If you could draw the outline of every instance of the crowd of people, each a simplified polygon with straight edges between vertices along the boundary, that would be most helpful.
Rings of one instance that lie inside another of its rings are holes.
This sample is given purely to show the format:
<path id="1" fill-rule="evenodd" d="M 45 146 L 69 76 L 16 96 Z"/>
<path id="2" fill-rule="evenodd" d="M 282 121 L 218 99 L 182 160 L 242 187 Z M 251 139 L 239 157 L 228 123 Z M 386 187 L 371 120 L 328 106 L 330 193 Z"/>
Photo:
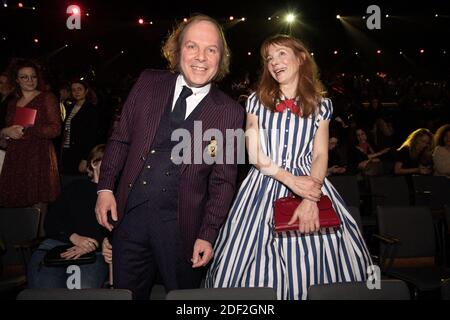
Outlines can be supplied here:
<path id="1" fill-rule="evenodd" d="M 315 284 L 366 280 L 367 267 L 373 263 L 361 232 L 342 199 L 326 177 L 332 175 L 440 175 L 450 178 L 450 146 L 449 89 L 443 85 L 389 79 L 382 75 L 367 78 L 356 75 L 334 75 L 319 79 L 318 67 L 302 42 L 292 36 L 278 35 L 267 39 L 261 46 L 262 71 L 258 83 L 246 81 L 226 90 L 235 100 L 214 85 L 229 73 L 229 49 L 221 26 L 211 17 L 197 15 L 179 25 L 164 44 L 163 52 L 171 71 L 146 70 L 140 75 L 123 105 L 101 105 L 113 100 L 98 95 L 89 82 L 78 79 L 51 88 L 43 81 L 39 66 L 30 60 L 15 60 L 8 72 L 0 73 L 0 161 L 2 165 L 0 179 L 0 207 L 39 207 L 44 217 L 39 233 L 46 238 L 34 252 L 28 271 L 28 286 L 33 287 L 65 287 L 67 276 L 63 269 L 45 266 L 46 253 L 59 246 L 67 246 L 61 257 L 72 261 L 92 252 L 96 253 L 96 262 L 83 265 L 83 287 L 103 287 L 108 271 L 107 264 L 114 265 L 114 286 L 132 290 L 135 299 L 147 299 L 158 275 L 167 290 L 199 287 L 206 270 L 205 286 L 210 287 L 273 287 L 279 299 L 306 299 L 308 287 Z M 213 128 L 225 134 L 225 130 L 243 128 L 254 133 L 246 140 L 250 169 L 241 174 L 237 163 L 174 164 L 172 151 L 176 143 L 170 137 L 175 129 L 192 130 L 195 121 L 202 121 L 204 131 Z M 291 193 L 303 198 L 289 223 L 299 225 L 296 231 L 279 234 L 273 232 L 273 202 Z M 342 226 L 337 230 L 320 229 L 317 204 L 324 195 L 329 196 Z M 16 114 L 21 107 L 35 113 L 32 124 L 19 124 Z M 75 175 L 81 177 L 67 186 L 63 179 Z"/>

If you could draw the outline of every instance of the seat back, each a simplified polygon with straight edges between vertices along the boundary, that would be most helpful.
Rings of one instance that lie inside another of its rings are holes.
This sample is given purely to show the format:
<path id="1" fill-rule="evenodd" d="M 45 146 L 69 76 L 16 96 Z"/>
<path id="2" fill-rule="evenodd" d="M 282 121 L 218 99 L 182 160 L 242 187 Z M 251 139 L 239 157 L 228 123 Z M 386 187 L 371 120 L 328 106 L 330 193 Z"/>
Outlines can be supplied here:
<path id="1" fill-rule="evenodd" d="M 26 289 L 20 292 L 16 300 L 132 300 L 132 293 L 130 290 L 122 289 L 73 289 L 75 290 L 60 288 L 55 288 L 51 289 Z"/>
<path id="2" fill-rule="evenodd" d="M 338 192 L 347 205 L 348 206 L 360 207 L 360 195 L 357 178 L 356 176 L 330 176 L 328 179 Z"/>
<path id="3" fill-rule="evenodd" d="M 381 280 L 380 285 L 380 289 L 369 289 L 365 282 L 336 283 L 311 286 L 308 291 L 308 299 L 311 300 L 410 300 L 410 293 L 406 284 L 400 280 Z"/>
<path id="4" fill-rule="evenodd" d="M 23 264 L 23 258 L 20 252 L 15 249 L 14 245 L 20 242 L 31 240 L 36 238 L 38 234 L 38 230 L 40 215 L 39 209 L 35 208 L 0 208 L 0 234 L 1 234 L 6 247 L 5 253 L 2 259 L 5 266 L 10 265 L 19 265 Z"/>
<path id="5" fill-rule="evenodd" d="M 450 203 L 450 180 L 445 177 L 441 176 L 425 176 L 414 175 L 412 178 L 412 183 L 414 195 L 415 205 L 422 206 L 429 206 L 432 208 L 441 208 L 445 205 Z"/>
<path id="6" fill-rule="evenodd" d="M 410 199 L 409 190 L 407 182 L 403 176 L 383 176 L 379 177 L 370 177 L 369 182 L 373 208 L 375 208 L 378 206 L 406 206 L 410 205 Z"/>
<path id="7" fill-rule="evenodd" d="M 166 297 L 166 300 L 276 300 L 276 292 L 271 288 L 202 288 L 198 289 L 174 290 L 169 292 Z"/>
<path id="8" fill-rule="evenodd" d="M 377 209 L 379 232 L 382 235 L 387 235 L 399 239 L 400 243 L 394 246 L 396 263 L 395 265 L 401 267 L 411 266 L 430 265 L 434 265 L 435 247 L 435 236 L 433 223 L 430 209 L 425 207 L 399 206 L 379 206 Z M 382 243 L 380 252 L 384 252 L 385 247 Z"/>

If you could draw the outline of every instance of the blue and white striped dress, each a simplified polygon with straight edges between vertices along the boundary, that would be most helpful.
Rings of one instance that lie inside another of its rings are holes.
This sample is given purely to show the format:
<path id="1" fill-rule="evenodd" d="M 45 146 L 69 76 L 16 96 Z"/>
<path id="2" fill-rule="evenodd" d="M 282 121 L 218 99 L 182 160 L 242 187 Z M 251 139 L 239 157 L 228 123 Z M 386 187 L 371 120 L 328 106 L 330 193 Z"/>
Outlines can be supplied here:
<path id="1" fill-rule="evenodd" d="M 279 235 L 273 234 L 273 202 L 277 199 L 288 195 L 289 190 L 281 183 L 252 167 L 248 175 L 241 185 L 228 217 L 218 236 L 215 246 L 215 257 L 207 274 L 206 287 L 271 287 L 275 289 L 278 299 L 306 299 L 308 287 L 312 285 L 339 282 L 362 281 L 366 279 L 367 266 L 371 265 L 371 258 L 358 228 L 337 191 L 326 178 L 322 190 L 323 194 L 328 195 L 342 222 L 341 228 L 337 230 L 330 229 L 307 235 L 301 235 L 297 231 L 283 233 Z M 288 108 L 282 113 L 271 112 L 261 104 L 254 93 L 248 99 L 246 108 L 247 112 L 258 116 L 261 146 L 263 152 L 270 157 L 273 162 L 295 175 L 309 175 L 312 161 L 313 140 L 321 119 L 330 120 L 332 115 L 332 102 L 328 99 L 323 99 L 318 113 L 308 118 L 302 118 L 292 114 Z"/>

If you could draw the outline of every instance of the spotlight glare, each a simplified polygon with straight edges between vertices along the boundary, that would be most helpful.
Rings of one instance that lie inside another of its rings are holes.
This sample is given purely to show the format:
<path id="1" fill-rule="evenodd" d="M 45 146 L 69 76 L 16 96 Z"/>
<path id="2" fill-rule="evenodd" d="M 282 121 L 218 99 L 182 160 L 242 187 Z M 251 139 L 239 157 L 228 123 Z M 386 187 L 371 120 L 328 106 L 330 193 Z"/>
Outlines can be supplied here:
<path id="1" fill-rule="evenodd" d="M 18 5 L 19 8 L 23 8 L 23 3 L 19 2 Z"/>
<path id="2" fill-rule="evenodd" d="M 230 21 L 233 21 L 234 19 L 233 15 L 232 17 L 231 15 L 229 18 Z"/>
<path id="3" fill-rule="evenodd" d="M 387 15 L 384 17 L 389 18 L 389 14 L 385 14 Z"/>
<path id="4" fill-rule="evenodd" d="M 269 22 L 271 20 L 273 19 L 270 17 L 268 17 Z"/>
<path id="5" fill-rule="evenodd" d="M 98 48 L 98 45 L 95 45 L 94 48 L 96 50 L 98 50 L 99 46 Z"/>
<path id="6" fill-rule="evenodd" d="M 186 22 L 189 20 L 186 18 L 184 18 L 183 21 Z"/>
<path id="7" fill-rule="evenodd" d="M 246 19 L 247 18 L 243 17 L 242 16 L 241 21 L 246 21 Z"/>
<path id="8" fill-rule="evenodd" d="M 311 52 L 310 55 L 313 56 L 314 56 L 314 52 Z"/>
<path id="9" fill-rule="evenodd" d="M 295 15 L 291 13 L 287 14 L 287 15 L 285 19 L 287 23 L 291 23 L 294 22 L 295 18 Z"/>
<path id="10" fill-rule="evenodd" d="M 334 50 L 333 54 L 336 55 L 338 54 L 338 51 L 336 50 Z"/>
<path id="11" fill-rule="evenodd" d="M 381 54 L 381 50 L 377 50 L 376 52 L 377 54 Z"/>
<path id="12" fill-rule="evenodd" d="M 401 55 L 403 55 L 403 52 L 401 51 L 398 53 Z"/>
<path id="13" fill-rule="evenodd" d="M 341 16 L 339 14 L 335 17 L 338 19 L 341 19 Z"/>
<path id="14" fill-rule="evenodd" d="M 121 54 L 124 54 L 124 51 L 122 49 Z"/>
<path id="15" fill-rule="evenodd" d="M 73 14 L 76 15 L 80 14 L 80 12 L 79 8 L 73 8 L 72 11 Z"/>
<path id="16" fill-rule="evenodd" d="M 359 55 L 359 54 L 356 50 L 355 55 Z"/>
<path id="17" fill-rule="evenodd" d="M 436 19 L 438 17 L 440 16 L 437 14 L 435 14 Z"/>
<path id="18" fill-rule="evenodd" d="M 424 53 L 424 49 L 420 49 L 419 53 L 420 51 L 420 54 L 422 54 Z"/>
<path id="19" fill-rule="evenodd" d="M 66 49 L 68 46 L 68 44 L 65 44 Z"/>
<path id="20" fill-rule="evenodd" d="M 39 41 L 38 37 L 37 39 L 36 37 L 34 40 L 35 43 L 38 43 Z"/>
<path id="21" fill-rule="evenodd" d="M 89 13 L 86 13 L 86 16 L 89 16 Z"/>
<path id="22" fill-rule="evenodd" d="M 144 21 L 141 17 L 138 21 L 138 23 L 142 25 L 143 23 L 144 25 Z"/>
<path id="23" fill-rule="evenodd" d="M 250 52 L 246 53 L 249 55 L 247 56 L 251 56 L 252 53 Z"/>
<path id="24" fill-rule="evenodd" d="M 4 3 L 4 5 L 3 5 L 6 9 L 8 7 L 7 3 Z"/>

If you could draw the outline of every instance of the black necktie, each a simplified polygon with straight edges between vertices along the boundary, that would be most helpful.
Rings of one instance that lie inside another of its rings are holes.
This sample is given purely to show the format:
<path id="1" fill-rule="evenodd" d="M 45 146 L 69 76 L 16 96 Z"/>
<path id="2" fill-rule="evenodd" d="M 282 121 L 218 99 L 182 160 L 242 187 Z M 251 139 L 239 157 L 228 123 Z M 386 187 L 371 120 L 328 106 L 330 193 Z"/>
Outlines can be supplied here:
<path id="1" fill-rule="evenodd" d="M 182 90 L 176 102 L 173 110 L 171 114 L 171 118 L 172 122 L 175 126 L 179 126 L 185 120 L 186 110 L 186 98 L 187 98 L 193 94 L 192 90 L 186 86 L 183 86 Z"/>

